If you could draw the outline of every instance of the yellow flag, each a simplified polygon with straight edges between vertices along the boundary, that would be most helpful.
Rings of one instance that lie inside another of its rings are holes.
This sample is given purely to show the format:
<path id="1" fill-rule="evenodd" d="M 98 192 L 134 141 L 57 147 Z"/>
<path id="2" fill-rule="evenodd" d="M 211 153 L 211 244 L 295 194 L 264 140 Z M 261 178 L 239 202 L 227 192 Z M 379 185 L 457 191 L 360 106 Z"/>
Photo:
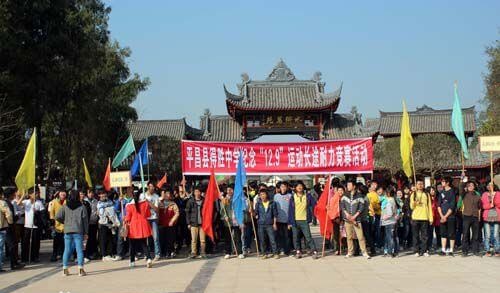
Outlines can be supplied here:
<path id="1" fill-rule="evenodd" d="M 86 165 L 85 159 L 83 158 L 82 157 L 83 163 L 84 172 L 86 183 L 87 181 L 87 185 L 89 188 L 93 187 L 91 179 L 90 174 Z"/>
<path id="2" fill-rule="evenodd" d="M 403 170 L 409 178 L 412 174 L 412 163 L 411 154 L 413 146 L 413 139 L 411 134 L 410 123 L 409 115 L 407 111 L 405 102 L 403 100 L 403 111 L 401 125 L 400 144 L 400 148 L 402 163 Z"/>
<path id="3" fill-rule="evenodd" d="M 19 190 L 23 191 L 27 191 L 29 188 L 34 187 L 35 183 L 36 154 L 36 128 L 35 128 L 31 137 L 28 144 L 25 154 L 20 167 L 15 178 L 15 182 Z"/>

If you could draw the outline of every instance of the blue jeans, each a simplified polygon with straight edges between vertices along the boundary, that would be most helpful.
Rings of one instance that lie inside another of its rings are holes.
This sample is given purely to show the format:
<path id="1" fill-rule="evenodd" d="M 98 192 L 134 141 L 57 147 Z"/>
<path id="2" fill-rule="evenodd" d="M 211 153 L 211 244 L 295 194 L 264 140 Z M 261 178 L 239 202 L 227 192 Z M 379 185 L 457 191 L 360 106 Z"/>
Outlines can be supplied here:
<path id="1" fill-rule="evenodd" d="M 384 227 L 385 227 L 384 253 L 388 253 L 390 254 L 394 252 L 394 243 L 393 236 L 395 225 L 393 224 L 389 225 L 385 225 Z"/>
<path id="2" fill-rule="evenodd" d="M 277 247 L 275 239 L 275 232 L 272 225 L 258 225 L 258 236 L 260 241 L 260 245 L 262 250 L 262 254 L 269 252 L 269 247 L 266 247 L 266 235 L 268 239 L 271 247 L 271 250 L 270 250 L 273 254 L 277 254 Z"/>
<path id="3" fill-rule="evenodd" d="M 495 254 L 500 252 L 500 243 L 499 228 L 500 224 L 497 222 L 484 222 L 483 226 L 484 236 L 484 243 L 485 249 L 488 253 L 490 250 L 490 241 L 493 246 Z"/>
<path id="4" fill-rule="evenodd" d="M 81 234 L 64 234 L 64 242 L 65 244 L 63 256 L 63 268 L 68 268 L 68 264 L 69 260 L 75 249 L 76 249 L 77 257 L 77 262 L 79 267 L 83 267 L 84 263 L 83 244 L 83 235 Z"/>
<path id="5" fill-rule="evenodd" d="M 161 252 L 161 248 L 160 244 L 159 233 L 158 220 L 148 220 L 151 225 L 152 231 L 152 237 L 151 236 L 148 240 L 149 242 L 151 239 L 152 238 L 154 244 L 154 250 L 155 256 L 160 256 Z M 151 249 L 151 243 L 148 243 Z"/>
<path id="6" fill-rule="evenodd" d="M 5 248 L 5 244 L 7 232 L 6 230 L 2 230 L 4 231 L 0 231 L 0 269 L 4 268 L 3 267 L 3 261 Z"/>

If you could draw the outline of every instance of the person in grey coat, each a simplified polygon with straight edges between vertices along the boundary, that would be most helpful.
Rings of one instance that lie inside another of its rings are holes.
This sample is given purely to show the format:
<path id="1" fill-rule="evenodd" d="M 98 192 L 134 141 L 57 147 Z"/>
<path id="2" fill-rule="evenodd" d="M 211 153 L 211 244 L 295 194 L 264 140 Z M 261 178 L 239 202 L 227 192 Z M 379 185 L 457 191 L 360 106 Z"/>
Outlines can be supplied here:
<path id="1" fill-rule="evenodd" d="M 64 224 L 64 235 L 65 247 L 63 255 L 63 273 L 65 276 L 69 276 L 68 264 L 70 256 L 71 256 L 76 248 L 77 260 L 79 270 L 79 276 L 85 276 L 86 274 L 83 267 L 84 263 L 83 244 L 84 239 L 86 240 L 88 236 L 88 232 L 89 220 L 86 209 L 80 201 L 79 191 L 75 190 L 72 190 L 69 195 L 66 205 L 57 212 L 56 216 L 56 220 Z"/>

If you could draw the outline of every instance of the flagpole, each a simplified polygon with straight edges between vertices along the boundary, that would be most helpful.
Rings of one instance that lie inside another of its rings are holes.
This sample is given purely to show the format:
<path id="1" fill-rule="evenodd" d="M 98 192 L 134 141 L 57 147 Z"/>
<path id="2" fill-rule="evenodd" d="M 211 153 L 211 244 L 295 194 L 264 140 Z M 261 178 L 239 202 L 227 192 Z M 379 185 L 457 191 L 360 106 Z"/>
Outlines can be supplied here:
<path id="1" fill-rule="evenodd" d="M 34 200 L 32 206 L 33 214 L 33 218 L 31 227 L 30 231 L 29 250 L 29 255 L 28 264 L 31 264 L 31 260 L 32 244 L 33 246 L 32 241 L 33 237 L 32 236 L 33 232 L 34 220 L 34 212 L 36 200 L 36 153 L 37 147 L 36 140 L 37 136 L 36 127 L 34 127 L 34 131 L 32 135 L 35 135 L 34 144 L 34 150 L 33 154 L 34 164 L 34 191 L 33 189 L 34 195 Z"/>
<path id="2" fill-rule="evenodd" d="M 228 226 L 228 227 L 230 234 L 231 239 L 235 253 L 236 256 L 238 256 L 238 254 L 232 231 L 230 222 L 229 221 L 227 212 L 225 208 L 225 205 L 222 201 L 221 204 L 225 217 L 224 217 Z M 217 181 L 216 177 L 215 180 L 219 196 L 219 198 L 221 193 L 217 182 Z M 185 191 L 185 183 L 184 185 L 184 193 Z M 184 176 L 183 174 L 183 178 L 184 180 Z M 215 178 L 215 173 L 214 176 Z"/>
<path id="3" fill-rule="evenodd" d="M 322 257 L 324 257 L 325 253 L 326 237 L 327 223 L 326 225 L 328 218 L 328 209 L 330 201 L 330 189 L 328 192 L 327 206 L 326 204 L 325 211 L 325 215 L 323 240 L 322 251 Z M 328 178 L 329 182 L 327 184 L 328 188 L 330 188 L 331 176 L 330 174 Z"/>
<path id="4" fill-rule="evenodd" d="M 257 237 L 256 228 L 253 216 L 251 211 L 253 208 L 252 206 L 251 208 L 251 203 L 249 197 L 249 188 L 248 179 L 246 183 L 247 185 L 247 203 L 249 207 L 249 212 L 248 210 L 251 219 L 254 235 L 254 239 L 256 244 L 256 248 L 257 256 L 259 257 L 260 255 L 258 242 Z"/>
<path id="5" fill-rule="evenodd" d="M 465 174 L 465 166 L 464 157 L 464 153 L 462 149 L 461 151 L 461 155 L 462 169 L 462 173 Z"/>
<path id="6" fill-rule="evenodd" d="M 411 150 L 410 153 L 411 155 L 412 165 L 414 181 L 413 183 L 416 184 L 416 173 L 415 169 L 414 160 L 413 150 Z"/>
<path id="7" fill-rule="evenodd" d="M 491 184 L 494 184 L 494 178 L 493 161 L 493 152 L 490 152 L 490 178 Z"/>

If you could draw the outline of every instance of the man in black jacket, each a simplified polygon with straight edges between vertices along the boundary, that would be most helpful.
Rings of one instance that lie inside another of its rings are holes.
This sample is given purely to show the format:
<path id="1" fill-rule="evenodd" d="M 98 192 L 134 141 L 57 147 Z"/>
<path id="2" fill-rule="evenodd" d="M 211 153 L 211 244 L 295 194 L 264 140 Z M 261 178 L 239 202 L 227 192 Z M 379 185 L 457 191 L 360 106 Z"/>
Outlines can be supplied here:
<path id="1" fill-rule="evenodd" d="M 202 228 L 202 212 L 204 199 L 202 196 L 201 187 L 195 187 L 193 192 L 193 196 L 187 201 L 186 206 L 186 220 L 188 227 L 191 232 L 191 257 L 193 258 L 197 257 L 198 253 L 197 246 L 198 238 L 200 241 L 200 253 L 199 258 L 206 258 L 206 236 Z"/>

